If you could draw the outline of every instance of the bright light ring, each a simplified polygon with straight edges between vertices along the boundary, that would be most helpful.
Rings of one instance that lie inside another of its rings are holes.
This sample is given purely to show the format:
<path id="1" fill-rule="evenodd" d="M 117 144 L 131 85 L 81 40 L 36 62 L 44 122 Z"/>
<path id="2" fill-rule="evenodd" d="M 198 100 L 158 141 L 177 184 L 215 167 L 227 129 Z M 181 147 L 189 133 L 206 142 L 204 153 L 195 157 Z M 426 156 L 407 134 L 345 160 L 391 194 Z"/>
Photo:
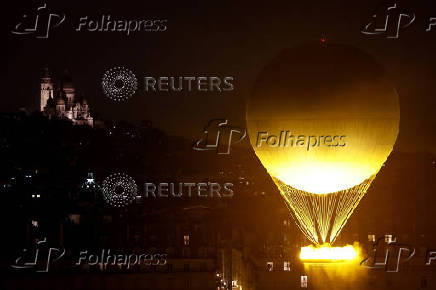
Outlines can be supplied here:
<path id="1" fill-rule="evenodd" d="M 358 252 L 353 246 L 349 245 L 342 247 L 331 247 L 330 244 L 324 244 L 324 245 L 317 247 L 312 246 L 302 247 L 300 254 L 300 259 L 304 261 L 315 262 L 330 262 L 349 261 L 354 259 L 358 257 Z"/>
<path id="2" fill-rule="evenodd" d="M 121 173 L 116 173 L 107 177 L 103 182 L 102 187 L 103 197 L 106 202 L 115 207 L 123 207 L 128 205 L 135 200 L 137 193 L 137 186 L 133 178 L 125 174 Z"/>
<path id="3" fill-rule="evenodd" d="M 136 77 L 132 71 L 123 67 L 115 67 L 105 72 L 105 73 L 102 79 L 102 87 L 103 91 L 106 96 L 114 101 L 118 102 L 122 102 L 127 100 L 133 96 L 137 89 L 138 83 Z"/>

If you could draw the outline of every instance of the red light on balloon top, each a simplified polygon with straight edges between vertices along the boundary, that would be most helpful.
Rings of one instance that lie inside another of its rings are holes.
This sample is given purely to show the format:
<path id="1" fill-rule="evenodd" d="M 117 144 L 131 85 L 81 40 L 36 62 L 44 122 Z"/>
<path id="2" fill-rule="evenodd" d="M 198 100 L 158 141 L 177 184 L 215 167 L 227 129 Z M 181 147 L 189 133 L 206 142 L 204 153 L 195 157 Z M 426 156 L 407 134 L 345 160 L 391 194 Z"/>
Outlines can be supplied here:
<path id="1" fill-rule="evenodd" d="M 326 38 L 325 37 L 321 37 L 320 40 L 320 44 L 322 47 L 326 47 Z"/>

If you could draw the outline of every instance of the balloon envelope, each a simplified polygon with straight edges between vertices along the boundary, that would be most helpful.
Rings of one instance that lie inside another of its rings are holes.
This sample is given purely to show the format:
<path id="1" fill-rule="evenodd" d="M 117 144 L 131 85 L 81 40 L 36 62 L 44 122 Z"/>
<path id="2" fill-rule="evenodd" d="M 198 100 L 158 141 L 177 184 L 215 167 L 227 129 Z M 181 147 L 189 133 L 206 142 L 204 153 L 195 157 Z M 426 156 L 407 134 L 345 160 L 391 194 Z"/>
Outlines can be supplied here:
<path id="1" fill-rule="evenodd" d="M 302 45 L 282 52 L 263 69 L 255 83 L 253 92 L 248 101 L 246 114 L 249 137 L 256 154 L 270 174 L 284 183 L 294 188 L 316 194 L 325 194 L 347 189 L 359 184 L 376 174 L 391 152 L 399 131 L 399 103 L 396 91 L 386 77 L 383 69 L 368 55 L 357 49 L 342 45 Z"/>
<path id="2" fill-rule="evenodd" d="M 339 234 L 393 148 L 399 129 L 399 105 L 397 93 L 380 66 L 368 55 L 357 49 L 342 45 L 302 45 L 282 52 L 263 69 L 255 83 L 253 91 L 248 101 L 246 114 L 249 137 L 256 154 L 275 182 L 302 231 L 308 239 L 317 244 L 333 243 Z"/>

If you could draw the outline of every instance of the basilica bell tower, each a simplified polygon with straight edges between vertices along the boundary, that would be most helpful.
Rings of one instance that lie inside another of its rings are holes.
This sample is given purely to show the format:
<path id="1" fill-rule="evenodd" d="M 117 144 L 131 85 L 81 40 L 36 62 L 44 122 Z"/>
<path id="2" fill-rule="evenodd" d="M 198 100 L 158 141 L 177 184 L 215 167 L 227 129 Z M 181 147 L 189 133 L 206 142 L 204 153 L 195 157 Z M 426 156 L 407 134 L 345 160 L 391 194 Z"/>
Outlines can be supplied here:
<path id="1" fill-rule="evenodd" d="M 53 83 L 50 76 L 48 69 L 49 68 L 45 68 L 43 77 L 41 79 L 41 84 L 40 82 L 41 87 L 40 100 L 40 111 L 43 112 L 45 107 L 46 106 L 49 99 L 49 98 L 53 98 Z"/>

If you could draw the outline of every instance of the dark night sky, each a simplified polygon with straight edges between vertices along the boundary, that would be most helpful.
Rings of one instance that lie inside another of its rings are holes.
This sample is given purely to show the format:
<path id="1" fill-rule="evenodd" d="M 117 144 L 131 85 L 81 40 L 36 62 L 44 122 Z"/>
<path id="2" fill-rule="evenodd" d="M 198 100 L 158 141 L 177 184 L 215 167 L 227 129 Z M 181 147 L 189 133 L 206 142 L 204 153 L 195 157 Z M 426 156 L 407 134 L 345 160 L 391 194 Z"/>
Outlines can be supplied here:
<path id="1" fill-rule="evenodd" d="M 104 119 L 152 120 L 154 125 L 170 134 L 181 135 L 193 140 L 198 137 L 208 120 L 216 118 L 228 118 L 234 126 L 245 126 L 244 97 L 249 94 L 257 75 L 264 65 L 282 49 L 307 41 L 317 42 L 323 33 L 329 42 L 353 45 L 371 54 L 386 68 L 398 89 L 401 105 L 401 117 L 400 134 L 396 149 L 403 151 L 428 151 L 436 153 L 435 81 L 436 77 L 436 27 L 430 32 L 425 32 L 428 19 L 436 16 L 436 1 L 396 1 L 405 11 L 416 14 L 416 20 L 411 26 L 401 31 L 399 39 L 388 39 L 383 36 L 371 36 L 360 33 L 361 27 L 369 22 L 373 10 L 379 6 L 380 1 L 263 1 L 234 3 L 222 1 L 107 1 L 47 1 L 48 7 L 55 12 L 66 13 L 66 22 L 51 31 L 49 39 L 37 39 L 32 36 L 13 35 L 9 32 L 21 19 L 21 14 L 34 12 L 34 1 L 16 0 L 4 9 L 7 27 L 7 91 L 0 106 L 0 111 L 15 111 L 20 105 L 36 109 L 39 90 L 39 78 L 44 67 L 48 67 L 59 77 L 65 68 L 69 69 L 77 89 L 84 93 L 94 111 Z M 116 104 L 104 97 L 100 85 L 100 80 L 105 70 L 118 65 L 128 67 L 136 73 L 141 88 L 144 75 L 159 76 L 235 76 L 235 90 L 227 93 L 188 92 L 184 93 L 139 93 L 126 103 Z M 79 17 L 100 18 L 103 13 L 117 19 L 167 19 L 168 30 L 164 32 L 137 32 L 129 36 L 122 32 L 75 32 Z"/>

